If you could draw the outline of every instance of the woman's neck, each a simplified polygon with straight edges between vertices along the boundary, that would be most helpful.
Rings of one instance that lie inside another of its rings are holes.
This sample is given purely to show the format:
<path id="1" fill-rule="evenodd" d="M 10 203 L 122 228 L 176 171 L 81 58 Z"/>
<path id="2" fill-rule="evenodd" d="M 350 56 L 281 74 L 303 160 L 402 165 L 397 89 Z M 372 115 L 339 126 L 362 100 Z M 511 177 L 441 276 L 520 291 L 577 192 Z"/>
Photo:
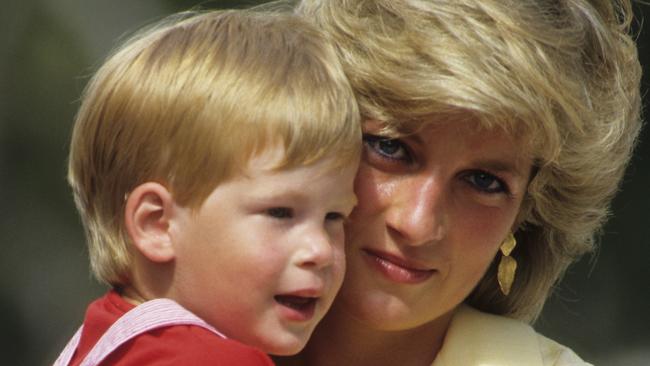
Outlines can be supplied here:
<path id="1" fill-rule="evenodd" d="M 427 366 L 431 365 L 441 347 L 443 340 L 451 318 L 451 313 L 417 328 L 399 331 L 389 331 L 374 329 L 338 309 L 332 309 L 319 325 L 314 333 L 307 346 L 300 355 L 290 360 L 276 359 L 278 365 L 305 365 L 314 366 L 347 365 L 363 366 L 367 365 L 378 366 L 388 365 Z"/>

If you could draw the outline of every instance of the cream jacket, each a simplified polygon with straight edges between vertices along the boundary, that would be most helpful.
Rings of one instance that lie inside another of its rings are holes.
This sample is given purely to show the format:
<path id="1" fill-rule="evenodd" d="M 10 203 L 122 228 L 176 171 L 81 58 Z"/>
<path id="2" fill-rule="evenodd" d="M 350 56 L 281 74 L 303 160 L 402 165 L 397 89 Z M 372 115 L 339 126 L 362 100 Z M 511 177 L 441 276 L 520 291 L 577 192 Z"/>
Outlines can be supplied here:
<path id="1" fill-rule="evenodd" d="M 535 332 L 531 326 L 522 322 L 504 317 L 480 312 L 468 306 L 461 306 L 454 315 L 443 344 L 432 366 L 590 366 L 583 361 L 571 350 Z"/>

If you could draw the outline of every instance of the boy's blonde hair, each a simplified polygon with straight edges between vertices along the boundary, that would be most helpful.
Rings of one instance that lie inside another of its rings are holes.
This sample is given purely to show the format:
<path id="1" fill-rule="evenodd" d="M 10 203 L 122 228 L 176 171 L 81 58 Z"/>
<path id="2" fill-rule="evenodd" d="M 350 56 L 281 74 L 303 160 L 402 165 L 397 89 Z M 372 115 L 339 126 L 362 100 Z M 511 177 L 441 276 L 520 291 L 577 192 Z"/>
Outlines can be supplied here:
<path id="1" fill-rule="evenodd" d="M 296 11 L 315 23 L 332 38 L 359 101 L 362 117 L 386 122 L 386 131 L 399 135 L 418 128 L 441 115 L 462 113 L 476 118 L 487 128 L 499 128 L 523 138 L 521 147 L 530 142 L 535 160 L 535 175 L 530 184 L 518 218 L 515 235 L 519 243 L 513 255 L 519 263 L 516 280 L 509 296 L 502 296 L 498 288 L 495 264 L 491 267 L 467 301 L 474 306 L 485 311 L 531 320 L 538 315 L 550 290 L 571 262 L 594 247 L 594 235 L 606 219 L 610 202 L 617 190 L 640 130 L 640 67 L 634 42 L 628 33 L 632 17 L 630 1 L 448 0 L 302 0 Z"/>
<path id="2" fill-rule="evenodd" d="M 179 15 L 137 35 L 113 54 L 97 72 L 85 90 L 72 135 L 68 178 L 87 233 L 92 272 L 101 281 L 118 287 L 129 282 L 130 253 L 123 223 L 123 213 L 127 194 L 135 187 L 147 181 L 156 181 L 166 186 L 179 204 L 196 209 L 218 184 L 242 171 L 250 158 L 275 144 L 285 147 L 285 159 L 276 169 L 289 168 L 314 162 L 325 156 L 335 156 L 334 166 L 355 161 L 361 147 L 360 125 L 356 101 L 333 48 L 319 32 L 297 17 L 289 14 L 235 10 Z"/>

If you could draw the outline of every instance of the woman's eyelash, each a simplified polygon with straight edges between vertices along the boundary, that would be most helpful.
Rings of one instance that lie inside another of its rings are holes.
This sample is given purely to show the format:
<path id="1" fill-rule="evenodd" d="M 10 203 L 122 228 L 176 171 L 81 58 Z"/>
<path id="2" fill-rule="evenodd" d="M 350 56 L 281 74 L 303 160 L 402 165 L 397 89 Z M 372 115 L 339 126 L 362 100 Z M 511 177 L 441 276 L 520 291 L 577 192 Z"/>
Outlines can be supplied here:
<path id="1" fill-rule="evenodd" d="M 494 193 L 510 193 L 508 186 L 503 180 L 492 174 L 481 170 L 480 170 L 470 172 L 465 175 L 464 179 L 479 191 L 491 194 Z"/>
<path id="2" fill-rule="evenodd" d="M 376 135 L 368 134 L 364 134 L 363 137 L 364 144 L 370 149 L 371 154 L 383 160 L 401 164 L 406 163 L 411 163 L 413 159 L 407 144 L 396 138 L 392 138 Z M 463 175 L 463 179 L 476 190 L 482 193 L 489 194 L 496 194 L 500 193 L 511 194 L 509 186 L 504 180 L 493 174 L 480 169 L 470 171 Z"/>
<path id="3" fill-rule="evenodd" d="M 363 137 L 364 143 L 375 153 L 386 159 L 409 162 L 411 161 L 411 157 L 407 147 L 400 139 L 389 138 L 370 134 L 364 134 Z"/>

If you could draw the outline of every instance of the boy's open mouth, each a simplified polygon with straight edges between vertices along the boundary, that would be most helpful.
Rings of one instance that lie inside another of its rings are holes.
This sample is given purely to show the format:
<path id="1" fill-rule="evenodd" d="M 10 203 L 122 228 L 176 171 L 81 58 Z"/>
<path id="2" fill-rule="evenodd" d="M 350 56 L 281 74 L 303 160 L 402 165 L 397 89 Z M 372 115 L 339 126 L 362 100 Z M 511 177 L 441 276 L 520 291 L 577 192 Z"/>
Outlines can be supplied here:
<path id="1" fill-rule="evenodd" d="M 284 307 L 287 311 L 285 312 L 286 316 L 292 320 L 299 321 L 305 321 L 311 319 L 314 313 L 318 297 L 310 297 L 290 295 L 276 295 L 274 298 L 276 302 Z"/>
<path id="2" fill-rule="evenodd" d="M 275 295 L 275 300 L 282 305 L 289 307 L 293 309 L 301 311 L 306 309 L 315 305 L 317 298 L 311 297 L 306 297 L 290 295 Z"/>

